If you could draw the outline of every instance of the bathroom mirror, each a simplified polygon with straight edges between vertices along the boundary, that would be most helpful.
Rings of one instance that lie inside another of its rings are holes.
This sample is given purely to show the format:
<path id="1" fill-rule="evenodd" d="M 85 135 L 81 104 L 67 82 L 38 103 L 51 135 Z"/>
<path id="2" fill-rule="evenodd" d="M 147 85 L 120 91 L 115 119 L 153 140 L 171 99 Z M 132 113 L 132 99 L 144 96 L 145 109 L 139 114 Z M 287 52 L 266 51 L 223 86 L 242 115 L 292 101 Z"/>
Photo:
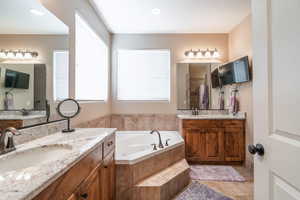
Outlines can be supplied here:
<path id="1" fill-rule="evenodd" d="M 177 109 L 179 110 L 202 109 L 200 110 L 218 109 L 217 103 L 218 99 L 219 88 L 217 89 L 212 88 L 211 78 L 211 74 L 212 70 L 219 66 L 218 64 L 208 63 L 178 63 L 177 66 Z"/>
<path id="2" fill-rule="evenodd" d="M 17 121 L 16 128 L 38 124 L 61 119 L 55 110 L 58 100 L 68 98 L 69 90 L 68 92 L 69 46 L 69 28 L 58 18 L 41 4 L 39 0 L 11 0 L 1 2 L 0 11 L 0 112 L 0 128 L 4 127 L 13 121 Z"/>
<path id="3" fill-rule="evenodd" d="M 68 125 L 67 129 L 65 129 L 61 132 L 74 132 L 75 130 L 70 128 L 70 119 L 73 118 L 79 114 L 80 110 L 80 106 L 78 102 L 76 100 L 72 99 L 65 99 L 58 104 L 57 109 L 58 114 L 62 117 L 68 120 Z"/>

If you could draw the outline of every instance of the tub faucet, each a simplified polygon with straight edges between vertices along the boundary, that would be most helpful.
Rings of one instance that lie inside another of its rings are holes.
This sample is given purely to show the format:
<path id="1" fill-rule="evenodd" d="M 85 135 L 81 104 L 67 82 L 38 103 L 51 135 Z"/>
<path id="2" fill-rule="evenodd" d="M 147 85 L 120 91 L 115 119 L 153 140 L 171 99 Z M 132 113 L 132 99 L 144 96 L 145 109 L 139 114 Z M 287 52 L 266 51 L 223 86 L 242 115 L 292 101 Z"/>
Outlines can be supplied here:
<path id="1" fill-rule="evenodd" d="M 159 131 L 155 129 L 151 131 L 150 134 L 153 134 L 155 131 L 158 135 L 159 139 L 159 143 L 158 147 L 160 148 L 164 148 L 161 138 L 161 135 Z"/>
<path id="2" fill-rule="evenodd" d="M 0 155 L 8 153 L 15 150 L 16 149 L 14 143 L 13 136 L 16 135 L 20 135 L 20 132 L 16 129 L 12 127 L 10 127 L 1 132 L 0 133 L 1 134 L 0 141 Z M 6 137 L 7 133 L 11 133 L 12 135 L 8 137 L 7 144 L 6 141 Z"/>

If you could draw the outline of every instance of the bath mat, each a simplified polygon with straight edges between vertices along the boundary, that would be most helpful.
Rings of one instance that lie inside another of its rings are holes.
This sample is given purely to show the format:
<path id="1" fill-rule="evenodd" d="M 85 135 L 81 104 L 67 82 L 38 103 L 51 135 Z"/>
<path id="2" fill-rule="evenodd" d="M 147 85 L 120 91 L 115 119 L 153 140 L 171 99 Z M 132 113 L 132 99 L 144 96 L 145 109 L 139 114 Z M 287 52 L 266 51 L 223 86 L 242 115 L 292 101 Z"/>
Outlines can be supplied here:
<path id="1" fill-rule="evenodd" d="M 229 166 L 225 166 L 205 165 L 191 165 L 190 168 L 191 168 L 191 172 L 190 173 L 191 179 L 205 181 L 219 181 L 238 182 L 244 182 L 245 178 L 238 173 L 233 167 Z"/>
<path id="2" fill-rule="evenodd" d="M 234 200 L 230 198 L 222 195 L 219 193 L 202 184 L 196 182 L 192 182 L 182 193 L 177 196 L 174 200 Z"/>

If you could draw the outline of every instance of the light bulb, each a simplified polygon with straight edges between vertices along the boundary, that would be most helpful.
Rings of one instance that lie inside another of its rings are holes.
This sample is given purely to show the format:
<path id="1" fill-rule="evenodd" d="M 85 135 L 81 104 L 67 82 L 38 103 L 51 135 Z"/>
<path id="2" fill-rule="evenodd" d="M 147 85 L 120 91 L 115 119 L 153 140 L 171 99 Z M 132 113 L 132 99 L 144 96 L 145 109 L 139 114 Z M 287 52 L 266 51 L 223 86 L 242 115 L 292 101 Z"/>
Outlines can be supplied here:
<path id="1" fill-rule="evenodd" d="M 18 59 L 22 59 L 23 57 L 22 51 L 21 53 L 20 51 L 16 53 L 16 58 Z"/>
<path id="2" fill-rule="evenodd" d="M 219 58 L 220 56 L 220 55 L 217 49 L 215 49 L 213 55 L 214 58 Z"/>
<path id="3" fill-rule="evenodd" d="M 0 58 L 6 58 L 6 53 L 4 51 L 0 51 Z"/>
<path id="4" fill-rule="evenodd" d="M 191 50 L 188 54 L 189 59 L 190 58 L 193 58 L 194 56 L 194 52 L 192 51 Z"/>
<path id="5" fill-rule="evenodd" d="M 7 53 L 7 58 L 14 58 L 15 57 L 14 53 L 10 51 L 10 52 Z"/>
<path id="6" fill-rule="evenodd" d="M 200 50 L 199 50 L 196 55 L 198 59 L 199 58 L 203 58 L 203 52 Z"/>
<path id="7" fill-rule="evenodd" d="M 210 58 L 211 57 L 211 53 L 208 48 L 206 52 L 205 51 L 205 56 L 206 58 Z"/>
<path id="8" fill-rule="evenodd" d="M 30 52 L 26 52 L 24 55 L 24 58 L 27 59 L 32 59 L 32 54 Z"/>

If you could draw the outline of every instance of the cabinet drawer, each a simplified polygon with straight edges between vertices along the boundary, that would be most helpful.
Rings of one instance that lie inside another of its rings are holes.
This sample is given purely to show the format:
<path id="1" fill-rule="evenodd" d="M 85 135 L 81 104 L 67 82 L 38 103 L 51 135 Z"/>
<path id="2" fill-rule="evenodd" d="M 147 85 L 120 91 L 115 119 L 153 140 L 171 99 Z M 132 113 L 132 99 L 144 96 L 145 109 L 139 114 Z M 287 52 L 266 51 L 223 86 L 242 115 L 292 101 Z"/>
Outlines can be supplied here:
<path id="1" fill-rule="evenodd" d="M 109 153 L 115 149 L 115 133 L 112 134 L 112 135 L 105 139 L 105 142 L 103 144 L 103 157 L 106 157 Z"/>
<path id="2" fill-rule="evenodd" d="M 222 120 L 204 120 L 200 119 L 202 120 L 183 120 L 183 128 L 221 128 L 223 127 Z"/>
<path id="3" fill-rule="evenodd" d="M 223 127 L 227 128 L 225 127 L 239 128 L 243 128 L 244 126 L 245 121 L 243 120 L 223 120 L 222 123 L 223 123 Z"/>

